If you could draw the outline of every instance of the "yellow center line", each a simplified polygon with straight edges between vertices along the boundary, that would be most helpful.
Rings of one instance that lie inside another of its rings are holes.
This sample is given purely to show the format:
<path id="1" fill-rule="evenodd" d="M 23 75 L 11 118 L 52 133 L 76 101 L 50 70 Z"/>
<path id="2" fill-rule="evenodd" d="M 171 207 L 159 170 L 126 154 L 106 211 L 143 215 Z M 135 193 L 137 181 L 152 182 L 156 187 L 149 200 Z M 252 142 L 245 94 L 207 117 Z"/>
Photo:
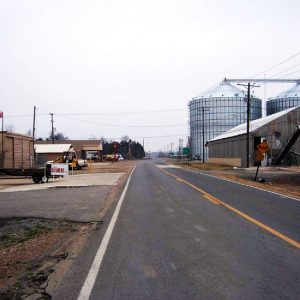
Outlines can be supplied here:
<path id="1" fill-rule="evenodd" d="M 198 191 L 208 200 L 213 203 L 218 205 L 222 205 L 224 207 L 237 214 L 243 218 L 258 226 L 268 232 L 274 235 L 290 244 L 299 249 L 300 249 L 300 243 L 277 231 L 272 228 L 253 218 L 244 213 L 230 205 L 215 197 L 200 188 L 181 178 L 165 170 L 161 169 L 164 173 L 175 178 L 176 178 L 177 181 L 182 182 L 189 186 Z"/>

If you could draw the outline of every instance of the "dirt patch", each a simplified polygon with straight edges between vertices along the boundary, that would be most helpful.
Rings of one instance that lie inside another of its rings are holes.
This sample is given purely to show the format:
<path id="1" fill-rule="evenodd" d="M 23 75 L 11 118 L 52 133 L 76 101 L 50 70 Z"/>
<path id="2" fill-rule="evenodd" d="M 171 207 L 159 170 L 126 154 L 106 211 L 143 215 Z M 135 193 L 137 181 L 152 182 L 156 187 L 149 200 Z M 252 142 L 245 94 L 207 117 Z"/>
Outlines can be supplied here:
<path id="1" fill-rule="evenodd" d="M 0 281 L 0 299 L 18 299 L 22 298 L 26 295 L 40 294 L 45 299 L 49 298 L 45 290 L 47 285 L 48 277 L 54 270 L 54 266 L 61 260 L 67 258 L 69 254 L 67 245 L 71 243 L 75 243 L 76 237 L 82 229 L 83 225 L 81 224 L 62 221 L 45 220 L 37 219 L 15 219 L 3 220 L 0 221 Z"/>

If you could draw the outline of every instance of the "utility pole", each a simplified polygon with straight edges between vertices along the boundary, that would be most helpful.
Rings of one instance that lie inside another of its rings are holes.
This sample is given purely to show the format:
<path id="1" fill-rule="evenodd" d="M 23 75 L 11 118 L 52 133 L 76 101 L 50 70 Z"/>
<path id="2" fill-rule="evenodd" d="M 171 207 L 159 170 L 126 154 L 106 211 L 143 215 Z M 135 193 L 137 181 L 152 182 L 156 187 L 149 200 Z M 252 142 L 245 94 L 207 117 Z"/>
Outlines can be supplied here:
<path id="1" fill-rule="evenodd" d="M 54 144 L 54 126 L 53 113 L 50 113 L 51 117 L 51 125 L 52 139 L 52 144 Z"/>
<path id="2" fill-rule="evenodd" d="M 201 107 L 202 115 L 202 163 L 206 162 L 205 161 L 205 133 L 204 126 L 205 124 L 204 120 L 205 116 L 204 113 L 205 111 L 209 111 L 209 108 L 205 108 L 204 106 Z M 197 110 L 200 111 L 200 109 Z"/>
<path id="3" fill-rule="evenodd" d="M 204 146 L 205 148 L 204 143 L 204 133 L 205 135 L 204 128 L 204 107 L 202 107 L 202 163 L 206 162 L 205 161 L 205 154 L 204 152 L 205 150 Z"/>
<path id="4" fill-rule="evenodd" d="M 250 82 L 248 82 L 247 87 L 247 136 L 246 147 L 247 163 L 246 167 L 249 168 L 249 146 L 250 138 L 249 140 L 250 128 Z"/>
<path id="5" fill-rule="evenodd" d="M 246 85 L 238 83 L 238 85 L 240 85 L 246 87 L 247 87 L 247 125 L 246 142 L 246 167 L 249 168 L 250 164 L 250 160 L 249 156 L 250 152 L 249 150 L 250 142 L 250 99 L 250 88 L 253 87 L 260 87 L 254 84 L 256 83 L 251 84 L 249 81 L 247 85 Z"/>
<path id="6" fill-rule="evenodd" d="M 33 144 L 35 141 L 35 126 L 36 112 L 36 106 L 34 106 L 33 121 L 33 132 L 32 130 Z"/>
<path id="7" fill-rule="evenodd" d="M 35 128 L 36 112 L 36 106 L 34 106 L 33 121 L 33 129 L 32 133 L 33 143 L 33 165 L 35 168 L 35 160 L 36 158 L 34 145 L 35 143 Z"/>
<path id="8" fill-rule="evenodd" d="M 2 121 L 2 129 L 1 136 L 2 142 L 1 146 L 2 144 L 1 155 L 2 155 L 1 160 L 1 167 L 4 168 L 4 116 L 3 112 L 0 112 L 1 117 Z"/>

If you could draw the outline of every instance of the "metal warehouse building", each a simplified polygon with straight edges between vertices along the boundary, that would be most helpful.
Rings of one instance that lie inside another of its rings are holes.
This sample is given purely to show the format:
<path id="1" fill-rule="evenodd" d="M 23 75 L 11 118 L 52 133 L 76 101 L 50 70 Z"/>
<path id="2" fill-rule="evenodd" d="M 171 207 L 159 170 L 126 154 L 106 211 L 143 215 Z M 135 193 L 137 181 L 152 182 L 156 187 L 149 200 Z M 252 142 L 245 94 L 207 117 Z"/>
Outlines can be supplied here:
<path id="1" fill-rule="evenodd" d="M 208 156 L 207 150 L 204 146 L 207 141 L 246 121 L 247 117 L 247 93 L 244 91 L 227 82 L 223 82 L 216 87 L 205 92 L 199 96 L 192 99 L 189 103 L 190 133 L 192 153 L 206 160 Z M 262 101 L 251 94 L 250 120 L 261 118 L 262 114 Z"/>
<path id="2" fill-rule="evenodd" d="M 261 143 L 263 139 L 266 139 L 270 149 L 266 157 L 265 163 L 278 164 L 288 164 L 297 163 L 297 153 L 300 154 L 300 106 L 288 109 L 250 122 L 250 132 L 249 139 L 250 143 L 249 150 L 249 158 L 250 166 L 256 165 L 256 157 L 257 153 L 256 146 Z M 207 142 L 209 153 L 209 162 L 225 164 L 240 167 L 247 167 L 246 147 L 247 133 L 246 135 L 247 123 L 239 125 Z"/>

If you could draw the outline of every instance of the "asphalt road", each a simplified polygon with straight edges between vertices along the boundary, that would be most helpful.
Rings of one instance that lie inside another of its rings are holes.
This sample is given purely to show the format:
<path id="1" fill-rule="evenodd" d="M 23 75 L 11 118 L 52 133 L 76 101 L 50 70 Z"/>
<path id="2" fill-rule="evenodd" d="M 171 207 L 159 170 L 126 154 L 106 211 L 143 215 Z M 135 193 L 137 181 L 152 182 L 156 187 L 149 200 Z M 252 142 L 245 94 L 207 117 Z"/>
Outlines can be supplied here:
<path id="1" fill-rule="evenodd" d="M 88 299 L 300 299 L 300 219 L 300 202 L 296 200 L 186 170 L 157 166 L 151 162 L 143 162 L 138 165 L 133 174 L 118 217 L 99 270 L 93 270 L 96 275 L 95 283 L 88 283 L 92 288 Z M 104 226 L 93 234 L 81 255 L 70 270 L 53 299 L 73 299 L 77 298 L 89 271 L 114 209 L 106 217 Z"/>

